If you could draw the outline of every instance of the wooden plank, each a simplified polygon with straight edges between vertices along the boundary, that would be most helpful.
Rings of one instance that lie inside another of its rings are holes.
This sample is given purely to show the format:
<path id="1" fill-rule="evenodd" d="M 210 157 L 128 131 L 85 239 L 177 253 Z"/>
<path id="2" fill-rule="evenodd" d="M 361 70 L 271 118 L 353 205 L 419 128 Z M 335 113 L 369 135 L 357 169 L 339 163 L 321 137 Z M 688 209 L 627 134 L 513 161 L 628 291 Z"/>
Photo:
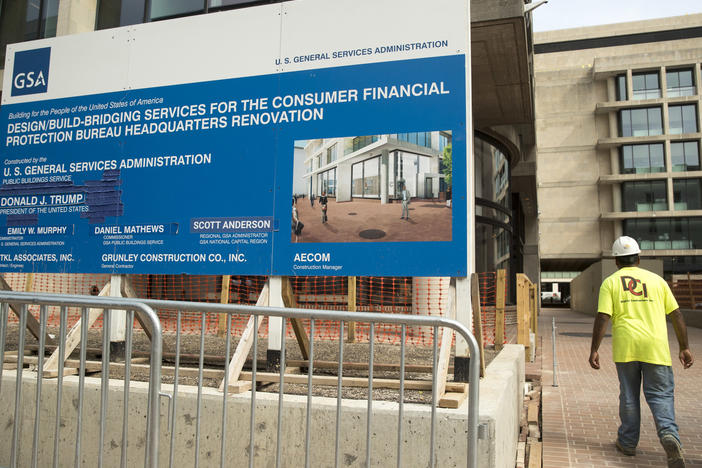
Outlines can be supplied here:
<path id="1" fill-rule="evenodd" d="M 531 442 L 530 444 L 529 457 L 529 461 L 528 468 L 542 468 L 542 442 Z"/>
<path id="2" fill-rule="evenodd" d="M 17 364 L 15 363 L 6 363 L 8 364 L 3 363 L 3 370 L 13 370 L 17 369 Z"/>
<path id="3" fill-rule="evenodd" d="M 526 358 L 527 362 L 530 361 L 529 319 L 529 281 L 524 274 L 519 273 L 517 276 L 517 343 L 525 346 L 526 352 Z"/>
<path id="4" fill-rule="evenodd" d="M 29 312 L 26 315 L 26 325 L 31 334 L 38 340 L 41 333 L 40 325 L 37 319 Z M 22 304 L 9 304 L 9 307 L 19 320 L 22 308 Z M 0 273 L 0 290 L 11 291 L 13 290 Z M 45 332 L 45 344 L 55 344 L 56 342 L 53 336 Z M 28 281 L 26 285 L 30 284 Z"/>
<path id="5" fill-rule="evenodd" d="M 80 342 L 81 334 L 81 327 L 84 326 L 90 328 L 97 318 L 103 313 L 103 309 L 91 308 L 88 311 L 88 324 L 81 324 L 82 320 L 80 318 L 66 335 L 64 355 L 63 357 L 59 356 L 59 350 L 58 346 L 45 363 L 45 369 L 48 371 L 58 371 L 59 363 L 59 359 L 63 359 L 65 361 L 70 355 Z M 102 297 L 109 295 L 111 285 L 108 281 L 98 295 Z"/>
<path id="6" fill-rule="evenodd" d="M 530 351 L 535 354 L 538 343 L 538 304 L 536 299 L 537 297 L 537 290 L 536 285 L 532 283 L 530 286 L 530 308 L 531 326 L 531 330 L 534 334 L 535 338 L 534 343 L 534 349 Z"/>
<path id="7" fill-rule="evenodd" d="M 464 392 L 446 392 L 440 400 L 439 403 L 439 407 L 444 408 L 456 409 L 460 407 L 467 398 L 468 394 L 468 385 L 465 385 Z"/>
<path id="8" fill-rule="evenodd" d="M 63 376 L 72 375 L 77 375 L 79 372 L 79 368 L 69 367 L 64 367 L 63 372 Z M 57 378 L 59 373 L 58 370 L 44 370 L 43 374 L 44 378 Z M 101 366 L 100 368 L 96 368 L 96 372 L 97 371 L 101 370 Z"/>
<path id="9" fill-rule="evenodd" d="M 373 378 L 373 388 L 399 389 L 400 385 L 399 379 L 377 378 Z M 405 390 L 431 390 L 432 384 L 431 380 L 405 380 Z M 342 386 L 349 387 L 368 387 L 368 377 L 342 377 Z M 313 376 L 312 381 L 312 385 L 325 386 L 338 386 L 338 376 Z M 305 374 L 284 374 L 284 380 L 286 384 L 298 384 L 307 385 L 309 377 Z M 280 380 L 280 373 L 257 372 L 257 382 L 268 383 L 278 383 Z M 462 383 L 448 382 L 446 391 L 458 393 L 465 391 L 466 384 Z M 252 380 L 252 373 L 244 370 L 240 375 L 240 379 L 248 381 Z"/>
<path id="10" fill-rule="evenodd" d="M 290 319 L 303 359 L 309 359 L 309 339 L 307 335 L 302 322 L 300 319 L 293 318 Z M 282 280 L 282 289 L 281 293 L 284 306 L 287 308 L 298 308 L 293 292 L 291 283 L 288 277 L 284 277 Z M 284 335 L 282 339 L 286 339 Z"/>
<path id="11" fill-rule="evenodd" d="M 121 285 L 121 292 L 123 297 L 127 298 L 138 299 L 138 297 L 127 275 L 123 275 Z M 135 317 L 149 339 L 150 341 L 152 336 L 151 323 L 146 319 L 142 316 L 142 312 L 138 310 L 135 310 Z"/>
<path id="12" fill-rule="evenodd" d="M 496 305 L 495 328 L 495 347 L 498 351 L 502 349 L 504 344 L 505 330 L 505 304 L 506 282 L 506 271 L 500 268 L 497 272 L 496 289 Z"/>
<path id="13" fill-rule="evenodd" d="M 454 330 L 445 326 L 442 330 L 442 335 L 437 366 L 437 384 L 438 386 L 437 391 L 438 399 L 437 404 L 438 406 L 446 391 L 446 387 L 452 342 L 453 342 Z M 448 293 L 448 301 L 447 308 L 444 313 L 445 317 L 450 319 L 454 319 L 456 315 L 456 295 L 455 278 L 451 278 Z"/>
<path id="14" fill-rule="evenodd" d="M 237 394 L 243 393 L 252 389 L 252 382 L 248 381 L 236 381 L 228 385 L 228 393 L 232 393 Z"/>
<path id="15" fill-rule="evenodd" d="M 75 359 L 67 359 L 65 362 L 64 375 L 77 374 L 80 366 L 80 361 Z M 102 363 L 99 361 L 86 361 L 86 373 L 100 372 L 102 369 Z M 26 365 L 31 365 L 38 366 L 38 356 L 33 356 L 23 355 L 23 363 Z M 45 365 L 43 373 L 45 378 L 52 378 L 58 376 L 58 370 L 47 369 Z M 5 356 L 5 362 L 18 363 L 18 357 L 16 356 Z M 75 369 L 74 373 L 71 369 Z"/>
<path id="16" fill-rule="evenodd" d="M 348 294 L 348 312 L 356 312 L 357 310 L 356 283 L 357 285 L 356 276 L 351 276 L 347 278 Z M 352 322 L 348 322 L 348 332 L 347 341 L 352 343 L 356 341 L 356 322 L 354 321 Z"/>
<path id="17" fill-rule="evenodd" d="M 228 382 L 235 382 L 240 380 L 240 375 L 254 340 L 254 334 L 258 333 L 258 329 L 263 321 L 263 317 L 259 317 L 255 326 L 255 316 L 251 315 L 249 319 L 240 339 L 236 349 L 229 364 L 228 377 Z M 264 286 L 259 296 L 256 306 L 263 307 L 268 306 L 269 302 L 269 281 L 267 281 Z M 224 392 L 224 379 L 219 387 L 219 391 Z"/>
<path id="18" fill-rule="evenodd" d="M 485 365 L 484 348 L 482 330 L 480 299 L 479 278 L 477 273 L 473 273 L 471 276 L 471 298 L 473 317 L 474 335 L 478 344 L 480 356 L 479 355 L 480 363 L 480 375 L 482 378 L 485 374 Z"/>
<path id="19" fill-rule="evenodd" d="M 538 402 L 530 402 L 528 406 L 527 413 L 527 422 L 530 423 L 538 423 L 538 420 L 539 406 Z"/>
<path id="20" fill-rule="evenodd" d="M 229 292 L 231 277 L 230 275 L 223 275 L 221 282 L 221 289 L 220 304 L 229 304 Z M 225 337 L 227 332 L 227 314 L 221 313 L 218 317 L 218 337 Z"/>

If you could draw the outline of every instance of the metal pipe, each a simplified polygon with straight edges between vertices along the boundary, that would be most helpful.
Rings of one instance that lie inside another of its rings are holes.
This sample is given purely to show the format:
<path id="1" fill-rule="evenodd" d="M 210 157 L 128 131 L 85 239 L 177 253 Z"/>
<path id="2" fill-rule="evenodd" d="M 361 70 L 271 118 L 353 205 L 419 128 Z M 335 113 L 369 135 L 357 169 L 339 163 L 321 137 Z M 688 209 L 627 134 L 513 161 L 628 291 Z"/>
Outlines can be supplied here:
<path id="1" fill-rule="evenodd" d="M 110 353 L 111 317 L 111 309 L 103 309 L 103 333 L 102 341 L 103 348 L 102 359 L 101 382 L 100 417 L 100 423 L 98 449 L 98 468 L 103 467 L 103 454 L 108 398 Z"/>
<path id="2" fill-rule="evenodd" d="M 277 432 L 276 441 L 277 439 L 276 454 L 276 468 L 280 468 L 282 461 L 282 425 L 283 415 L 284 393 L 285 356 L 286 352 L 286 337 L 287 319 L 283 317 L 281 327 L 281 335 L 282 339 L 281 341 L 279 379 L 278 417 Z"/>
<path id="3" fill-rule="evenodd" d="M 81 465 L 81 458 L 82 426 L 82 416 L 84 400 L 85 373 L 86 361 L 87 335 L 87 326 L 81 326 L 80 353 L 79 376 L 78 401 L 77 416 L 76 441 L 74 463 L 75 468 L 79 468 Z M 87 324 L 88 316 L 87 310 L 84 306 L 81 311 L 81 324 Z"/>
<path id="4" fill-rule="evenodd" d="M 555 316 L 552 319 L 552 345 L 553 367 L 553 382 L 552 387 L 558 387 L 557 370 L 557 365 L 556 342 L 556 327 Z"/>
<path id="5" fill-rule="evenodd" d="M 309 342 L 310 346 L 309 354 L 308 377 L 308 391 L 307 396 L 306 419 L 305 446 L 305 467 L 310 468 L 310 449 L 311 429 L 310 431 L 311 419 L 312 393 L 313 384 L 312 384 L 314 361 L 314 345 L 315 323 L 314 318 L 310 318 L 310 330 L 309 334 L 310 338 Z"/>
<path id="6" fill-rule="evenodd" d="M 254 468 L 254 457 L 255 453 L 254 446 L 255 437 L 254 435 L 256 394 L 257 364 L 258 344 L 258 322 L 261 318 L 255 314 L 254 318 L 253 337 L 253 356 L 252 379 L 251 401 L 250 416 L 249 441 L 249 467 Z"/>
<path id="7" fill-rule="evenodd" d="M 134 311 L 129 309 L 126 314 L 125 352 L 124 388 L 122 438 L 120 468 L 127 468 L 127 461 L 129 406 L 129 400 L 131 376 L 132 344 L 133 333 Z"/>
<path id="8" fill-rule="evenodd" d="M 203 378 L 204 362 L 205 331 L 206 321 L 206 315 L 203 311 L 201 315 L 200 346 L 200 354 L 198 372 L 197 406 L 196 413 L 196 423 L 195 446 L 195 460 L 194 467 L 198 468 L 199 464 L 200 446 L 201 411 L 202 403 L 202 392 L 203 388 L 202 383 Z M 227 390 L 225 389 L 225 394 Z"/>
<path id="9" fill-rule="evenodd" d="M 434 372 L 432 372 L 432 387 L 431 410 L 430 437 L 430 457 L 429 466 L 434 468 L 435 462 L 436 414 L 437 394 L 438 387 L 437 382 L 437 371 L 436 373 L 438 358 L 438 327 L 434 326 L 433 330 L 432 365 Z"/>
<path id="10" fill-rule="evenodd" d="M 58 365 L 57 388 L 57 394 L 56 415 L 54 431 L 53 462 L 53 468 L 58 468 L 59 464 L 59 450 L 60 428 L 60 419 L 62 404 L 63 382 L 65 347 L 66 341 L 67 317 L 67 307 L 62 305 L 60 312 L 59 341 L 58 351 L 60 357 Z"/>
<path id="11" fill-rule="evenodd" d="M 340 461 L 340 428 L 341 418 L 342 388 L 343 366 L 343 355 L 344 333 L 344 322 L 339 319 L 339 359 L 338 372 L 337 395 L 336 422 L 335 433 L 335 467 L 338 468 Z"/>
<path id="12" fill-rule="evenodd" d="M 19 454 L 19 439 L 20 417 L 22 391 L 23 369 L 24 364 L 23 359 L 24 355 L 25 335 L 27 316 L 27 304 L 23 304 L 21 308 L 18 335 L 18 357 L 16 373 L 15 406 L 13 425 L 13 440 L 11 449 L 10 466 L 16 468 Z"/>
<path id="13" fill-rule="evenodd" d="M 175 417 L 177 409 L 179 377 L 181 342 L 182 314 L 178 309 L 176 319 L 177 324 L 176 335 L 176 345 L 175 356 L 173 398 L 171 410 L 171 417 L 172 425 L 170 429 L 171 432 L 170 437 L 169 460 L 169 468 L 173 468 L 175 443 L 175 437 L 176 419 Z"/>
<path id="14" fill-rule="evenodd" d="M 369 348 L 369 365 L 368 388 L 367 415 L 366 442 L 366 466 L 371 467 L 371 446 L 372 442 L 371 437 L 372 432 L 373 388 L 373 372 L 374 350 L 375 324 L 371 322 L 370 325 Z"/>
<path id="15" fill-rule="evenodd" d="M 223 404 L 221 427 L 221 438 L 220 461 L 220 466 L 224 468 L 225 464 L 226 436 L 227 430 L 226 431 L 227 415 L 227 399 L 229 392 L 229 362 L 231 342 L 231 315 L 228 313 L 227 318 L 226 332 L 225 349 L 225 365 L 223 385 L 223 397 L 222 406 Z"/>
<path id="16" fill-rule="evenodd" d="M 45 347 L 45 342 L 47 318 L 47 306 L 43 304 L 40 308 L 40 330 L 36 388 L 35 407 L 35 413 L 34 430 L 32 446 L 32 456 L 31 467 L 36 468 L 38 465 L 38 455 L 39 435 L 41 408 L 41 400 L 43 376 L 43 370 Z M 59 413 L 55 418 L 59 418 Z"/>
<path id="17" fill-rule="evenodd" d="M 401 330 L 400 371 L 399 405 L 398 410 L 398 426 L 397 449 L 397 467 L 402 468 L 402 429 L 404 405 L 405 366 L 405 351 L 406 329 L 406 325 L 402 324 Z"/>

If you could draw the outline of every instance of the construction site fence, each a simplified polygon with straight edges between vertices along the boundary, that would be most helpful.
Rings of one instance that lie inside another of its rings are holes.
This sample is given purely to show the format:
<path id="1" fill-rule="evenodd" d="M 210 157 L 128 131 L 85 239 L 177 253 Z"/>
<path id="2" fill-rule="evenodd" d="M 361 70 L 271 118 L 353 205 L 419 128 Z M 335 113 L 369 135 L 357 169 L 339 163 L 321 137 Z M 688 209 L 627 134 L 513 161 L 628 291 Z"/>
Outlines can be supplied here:
<path id="1" fill-rule="evenodd" d="M 0 362 L 14 361 L 15 368 L 0 367 L 0 403 L 12 424 L 0 427 L 0 466 L 136 466 L 211 466 L 230 466 L 235 459 L 237 466 L 304 466 L 326 466 L 348 465 L 348 459 L 365 459 L 365 466 L 466 466 L 470 468 L 478 466 L 478 437 L 487 437 L 487 427 L 478 425 L 479 385 L 468 385 L 467 419 L 436 412 L 439 397 L 447 385 L 448 355 L 439 359 L 438 338 L 448 329 L 463 337 L 472 356 L 478 356 L 479 346 L 470 331 L 461 323 L 441 317 L 224 304 L 160 301 L 0 291 Z M 250 410 L 229 395 L 230 385 L 249 383 L 234 378 L 229 382 L 229 360 L 225 365 L 221 396 L 203 392 L 205 327 L 201 327 L 196 403 L 192 391 L 179 388 L 180 355 L 176 352 L 172 393 L 161 392 L 162 356 L 160 323 L 153 310 L 175 309 L 177 323 L 186 313 L 195 316 L 225 315 L 228 356 L 231 343 L 231 319 L 240 316 L 253 321 L 254 331 L 263 317 L 281 317 L 281 334 L 289 321 L 307 321 L 314 332 L 317 323 L 334 323 L 339 331 L 338 342 L 339 349 L 336 409 L 328 408 L 329 417 L 320 417 L 318 407 L 312 412 L 315 362 L 314 340 L 310 340 L 306 404 L 300 404 L 300 398 L 283 395 L 287 381 L 284 339 L 277 379 L 279 390 L 273 411 L 269 400 L 257 395 L 257 362 L 258 334 L 253 332 L 253 362 L 250 380 Z M 400 327 L 402 337 L 408 328 L 432 328 L 431 409 L 419 416 L 414 405 L 405 408 L 405 343 L 400 343 L 398 402 L 382 404 L 383 417 L 374 413 L 374 358 L 375 330 L 390 325 Z M 364 415 L 358 414 L 363 405 L 342 405 L 342 379 L 344 375 L 344 323 L 355 320 L 369 324 L 367 396 Z M 48 308 L 59 308 L 59 337 L 49 337 L 49 341 L 58 340 L 59 356 L 66 347 L 80 346 L 80 360 L 69 364 L 79 368 L 78 377 L 63 377 L 68 364 L 60 358 L 54 370 L 55 384 L 47 379 L 45 361 Z M 68 309 L 77 309 L 83 324 L 96 312 L 106 316 L 103 332 L 101 362 L 87 361 L 88 327 L 81 327 L 79 343 L 67 338 Z M 110 363 L 110 315 L 122 312 L 126 325 L 126 349 L 123 363 Z M 141 321 L 152 336 L 150 361 L 147 366 L 132 361 L 134 319 Z M 25 335 L 30 306 L 39 306 L 38 348 L 27 349 Z M 148 402 L 129 376 L 140 366 L 149 368 Z M 469 382 L 479 382 L 479 359 L 469 361 Z M 451 450 L 440 450 L 449 434 L 439 432 L 452 423 L 461 425 L 452 430 Z M 87 365 L 101 366 L 101 379 L 85 377 Z M 10 327 L 7 319 L 10 311 L 19 317 L 19 326 Z M 382 433 L 389 420 L 396 421 L 394 435 Z M 118 365 L 122 382 L 109 380 Z M 168 409 L 164 412 L 159 397 L 168 397 Z M 228 408 L 238 403 L 236 413 Z"/>
<path id="2" fill-rule="evenodd" d="M 136 274 L 124 276 L 131 286 L 136 298 L 152 300 L 221 303 L 224 297 L 228 304 L 255 305 L 268 276 L 248 276 Z M 449 277 L 355 277 L 355 311 L 361 312 L 389 313 L 422 316 L 444 317 L 448 306 Z M 111 274 L 4 273 L 5 286 L 13 291 L 70 294 L 97 296 L 110 282 Z M 296 304 L 298 308 L 349 311 L 349 278 L 338 276 L 289 278 Z M 479 273 L 482 334 L 484 346 L 495 345 L 496 296 L 498 287 L 496 271 Z M 431 329 L 423 327 L 409 327 L 406 336 L 406 343 L 421 346 L 429 346 L 433 338 Z M 176 333 L 176 309 L 163 305 L 156 310 L 164 333 Z M 400 339 L 400 327 L 389 324 L 375 328 L 376 338 L 381 343 L 398 344 Z M 198 313 L 181 315 L 181 334 L 199 334 L 203 321 Z M 318 320 L 313 339 L 332 340 L 338 339 L 338 326 Z M 205 317 L 204 325 L 206 334 L 221 334 L 221 324 L 216 313 Z M 232 316 L 232 336 L 240 336 L 246 325 L 247 317 Z M 367 341 L 369 336 L 368 324 L 358 323 L 355 333 L 355 341 Z M 48 326 L 59 326 L 58 308 L 49 308 Z M 516 310 L 507 308 L 505 315 L 505 326 L 517 324 Z M 68 322 L 71 327 L 80 317 L 80 309 L 68 309 Z M 30 307 L 29 311 L 38 318 L 39 307 Z M 92 327 L 102 328 L 102 318 L 98 318 Z M 267 335 L 265 322 L 261 329 L 262 337 Z M 507 342 L 506 326 L 501 343 Z M 289 327 L 287 337 L 293 337 L 293 330 Z M 510 288 L 505 284 L 505 299 Z M 309 323 L 304 323 L 309 334 Z M 223 284 L 228 286 L 223 294 Z"/>

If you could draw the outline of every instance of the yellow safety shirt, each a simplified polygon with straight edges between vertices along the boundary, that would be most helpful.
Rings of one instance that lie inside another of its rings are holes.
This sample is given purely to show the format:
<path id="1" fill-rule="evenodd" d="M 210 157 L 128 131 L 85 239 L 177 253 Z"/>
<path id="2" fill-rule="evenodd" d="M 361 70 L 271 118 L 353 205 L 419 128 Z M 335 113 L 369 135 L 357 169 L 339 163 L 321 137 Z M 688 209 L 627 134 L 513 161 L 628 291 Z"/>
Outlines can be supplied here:
<path id="1" fill-rule="evenodd" d="M 637 267 L 624 267 L 605 279 L 599 290 L 598 312 L 610 315 L 612 322 L 612 349 L 614 362 L 624 362 L 639 361 L 661 365 L 672 365 L 668 341 L 666 315 L 677 309 L 679 306 L 668 285 L 659 275 Z"/>

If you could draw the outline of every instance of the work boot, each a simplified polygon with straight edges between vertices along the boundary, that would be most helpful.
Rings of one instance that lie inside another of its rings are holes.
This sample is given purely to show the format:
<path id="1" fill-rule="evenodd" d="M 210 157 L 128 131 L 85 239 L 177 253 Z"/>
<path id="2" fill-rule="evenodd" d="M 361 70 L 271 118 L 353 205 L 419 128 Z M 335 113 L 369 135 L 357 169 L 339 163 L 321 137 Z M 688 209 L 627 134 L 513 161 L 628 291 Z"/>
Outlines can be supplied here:
<path id="1" fill-rule="evenodd" d="M 668 468 L 685 468 L 686 465 L 684 459 L 680 443 L 672 434 L 663 435 L 660 440 L 663 447 L 666 453 L 667 459 Z"/>
<path id="2" fill-rule="evenodd" d="M 627 456 L 635 456 L 636 454 L 636 449 L 633 447 L 629 447 L 622 445 L 618 438 L 615 443 L 615 445 L 618 451 Z"/>

